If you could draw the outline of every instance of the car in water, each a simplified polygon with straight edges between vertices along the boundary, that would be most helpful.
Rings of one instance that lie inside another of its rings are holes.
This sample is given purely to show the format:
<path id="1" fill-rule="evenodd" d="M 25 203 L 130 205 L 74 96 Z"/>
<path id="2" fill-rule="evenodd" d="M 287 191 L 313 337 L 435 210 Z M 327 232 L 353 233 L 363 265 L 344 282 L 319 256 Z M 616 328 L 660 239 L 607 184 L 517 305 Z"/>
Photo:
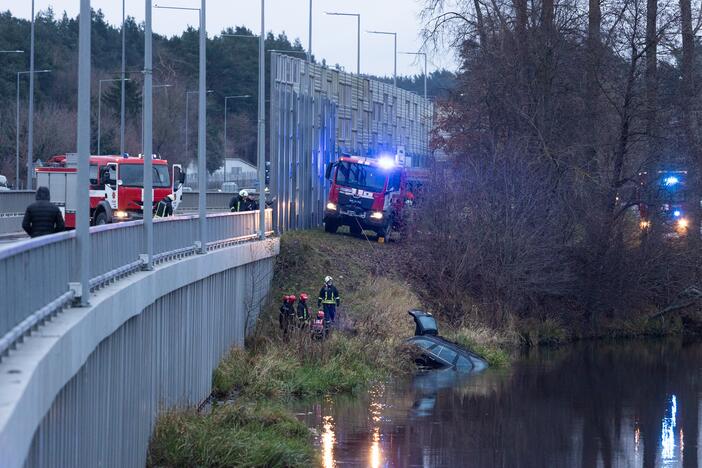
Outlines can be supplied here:
<path id="1" fill-rule="evenodd" d="M 421 351 L 416 363 L 424 367 L 441 368 L 452 368 L 458 371 L 469 372 L 479 372 L 488 367 L 487 362 L 480 356 L 464 348 L 457 344 L 439 336 L 436 320 L 430 313 L 414 309 L 408 312 L 415 322 L 415 336 L 406 340 L 407 343 L 415 346 Z"/>

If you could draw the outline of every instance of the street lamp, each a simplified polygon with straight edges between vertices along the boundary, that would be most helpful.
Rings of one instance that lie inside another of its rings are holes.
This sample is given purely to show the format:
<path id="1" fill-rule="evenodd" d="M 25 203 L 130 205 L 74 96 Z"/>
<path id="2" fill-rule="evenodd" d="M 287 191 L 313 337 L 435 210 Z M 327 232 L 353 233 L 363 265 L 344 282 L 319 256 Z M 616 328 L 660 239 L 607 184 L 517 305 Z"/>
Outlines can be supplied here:
<path id="1" fill-rule="evenodd" d="M 34 82 L 35 60 L 35 1 L 32 0 L 31 5 L 31 17 L 30 40 L 30 51 L 29 96 L 28 123 L 28 142 L 27 175 L 27 189 L 31 191 L 32 185 L 33 151 L 33 125 L 34 103 Z"/>
<path id="2" fill-rule="evenodd" d="M 206 157 L 206 38 L 206 0 L 201 0 L 200 9 L 192 8 L 155 5 L 155 8 L 178 10 L 199 11 L 199 75 L 198 92 L 199 96 L 198 117 L 198 155 L 199 201 L 198 206 L 200 235 L 199 236 L 200 248 L 199 253 L 204 254 L 207 252 L 207 243 L 206 196 L 207 190 Z M 187 93 L 186 95 L 186 112 L 187 110 Z"/>
<path id="3" fill-rule="evenodd" d="M 186 101 L 185 124 L 185 153 L 186 159 L 188 156 L 188 151 L 189 143 L 188 145 L 189 127 L 189 94 L 198 94 L 200 90 L 194 90 L 192 91 L 186 91 Z M 205 94 L 209 94 L 215 92 L 212 90 L 207 90 Z"/>
<path id="4" fill-rule="evenodd" d="M 265 14 L 265 0 L 261 0 L 261 29 L 259 39 L 259 77 L 258 96 L 258 130 L 257 135 L 258 155 L 257 159 L 258 165 L 259 187 L 259 238 L 263 240 L 265 236 L 266 229 L 265 224 L 265 128 L 266 121 L 265 116 Z M 312 4 L 310 3 L 310 9 Z"/>
<path id="5" fill-rule="evenodd" d="M 375 31 L 366 31 L 371 34 L 388 35 L 392 35 L 394 38 L 394 63 L 393 84 L 396 88 L 397 84 L 397 32 Z"/>
<path id="6" fill-rule="evenodd" d="M 400 52 L 400 54 L 422 56 L 424 57 L 424 98 L 426 101 L 427 97 L 427 77 L 428 73 L 427 66 L 427 54 L 422 52 Z"/>
<path id="7" fill-rule="evenodd" d="M 330 12 L 326 12 L 327 15 L 336 16 L 348 16 L 357 18 L 357 75 L 361 76 L 360 75 L 360 63 L 361 51 L 360 41 L 361 19 L 361 15 L 359 14 L 352 13 Z"/>
<path id="8" fill-rule="evenodd" d="M 142 147 L 141 145 L 142 151 L 141 149 L 142 154 L 146 154 L 144 151 L 144 107 L 142 102 L 141 128 L 142 140 Z M 173 87 L 175 85 L 169 84 L 164 84 L 160 85 L 152 85 L 152 89 L 156 89 L 167 88 Z"/>
<path id="9" fill-rule="evenodd" d="M 121 34 L 122 38 L 121 63 L 121 78 L 120 111 L 120 157 L 124 154 L 125 150 L 124 146 L 125 134 L 125 88 L 126 74 L 125 70 L 126 64 L 126 42 L 125 19 L 125 0 L 122 0 L 122 21 Z"/>
<path id="10" fill-rule="evenodd" d="M 225 96 L 224 115 L 224 159 L 226 159 L 227 154 L 227 146 L 228 142 L 227 137 L 227 123 L 228 107 L 227 107 L 229 99 L 243 99 L 250 98 L 250 95 L 236 95 L 232 96 Z M 225 164 L 225 182 L 226 180 L 226 162 Z"/>
<path id="11" fill-rule="evenodd" d="M 17 189 L 19 189 L 20 180 L 19 157 L 19 135 L 20 127 L 19 129 L 20 121 L 20 107 L 19 103 L 20 93 L 20 76 L 24 74 L 31 74 L 31 71 L 21 71 L 17 73 L 17 84 L 16 107 L 16 160 L 15 183 Z M 48 73 L 52 70 L 40 70 L 38 71 L 34 71 L 34 73 Z M 31 182 L 28 181 L 27 187 L 29 188 Z M 29 175 L 29 179 L 31 179 L 31 172 Z"/>
<path id="12" fill-rule="evenodd" d="M 101 106 L 102 86 L 103 82 L 131 81 L 130 79 L 122 78 L 117 79 L 107 79 L 99 80 L 98 106 L 98 129 L 97 151 L 97 155 L 101 155 Z M 121 141 L 121 152 L 123 149 Z M 120 155 L 124 154 L 122 152 Z"/>

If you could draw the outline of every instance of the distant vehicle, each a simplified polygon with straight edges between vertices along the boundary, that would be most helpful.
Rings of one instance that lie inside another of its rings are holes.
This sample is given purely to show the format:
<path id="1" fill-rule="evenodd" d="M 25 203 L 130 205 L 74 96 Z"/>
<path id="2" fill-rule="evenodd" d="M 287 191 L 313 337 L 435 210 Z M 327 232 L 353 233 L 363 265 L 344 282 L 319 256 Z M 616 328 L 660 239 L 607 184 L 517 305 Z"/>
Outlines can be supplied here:
<path id="1" fill-rule="evenodd" d="M 140 157 L 125 156 L 91 156 L 89 169 L 90 209 L 90 225 L 99 225 L 123 221 L 143 219 L 143 189 L 144 159 Z M 50 158 L 44 167 L 37 168 L 37 186 L 47 186 L 51 193 L 51 202 L 59 206 L 63 214 L 67 228 L 75 228 L 76 201 L 75 196 L 77 176 L 77 157 L 73 155 L 60 155 Z M 153 211 L 160 200 L 171 194 L 175 194 L 175 200 L 171 203 L 175 211 L 181 200 L 185 175 L 180 165 L 174 164 L 170 171 L 167 160 L 152 158 L 153 170 Z"/>
<path id="2" fill-rule="evenodd" d="M 0 175 L 0 191 L 10 191 L 10 190 L 7 183 L 7 179 L 4 175 Z"/>
<path id="3" fill-rule="evenodd" d="M 188 193 L 193 192 L 193 189 L 191 187 L 187 186 L 183 186 L 182 189 L 183 193 L 188 192 Z"/>
<path id="4" fill-rule="evenodd" d="M 680 236 L 687 232 L 689 221 L 688 214 L 690 210 L 690 203 L 687 184 L 688 180 L 688 172 L 683 170 L 659 171 L 652 173 L 643 172 L 639 174 L 639 201 L 640 229 L 645 230 L 650 229 L 654 223 L 662 223 L 668 230 L 677 232 Z"/>
<path id="5" fill-rule="evenodd" d="M 220 191 L 226 193 L 237 193 L 239 192 L 239 188 L 237 183 L 235 182 L 224 182 L 221 187 Z"/>

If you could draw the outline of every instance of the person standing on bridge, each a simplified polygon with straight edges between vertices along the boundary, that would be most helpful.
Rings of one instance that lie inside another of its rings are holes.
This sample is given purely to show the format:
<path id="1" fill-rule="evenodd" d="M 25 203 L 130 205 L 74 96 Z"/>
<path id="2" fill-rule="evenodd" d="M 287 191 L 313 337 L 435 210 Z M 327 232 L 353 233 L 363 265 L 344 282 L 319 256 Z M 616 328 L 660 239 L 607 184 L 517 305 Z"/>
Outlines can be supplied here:
<path id="1" fill-rule="evenodd" d="M 318 307 L 323 306 L 324 315 L 331 324 L 335 322 L 336 309 L 340 304 L 340 298 L 338 290 L 333 284 L 333 278 L 330 276 L 326 276 L 324 281 L 325 283 L 320 291 L 318 299 Z"/>
<path id="2" fill-rule="evenodd" d="M 230 201 L 229 205 L 230 211 L 235 212 L 252 211 L 256 209 L 256 203 L 250 195 L 247 190 L 243 189 L 238 193 L 240 194 L 234 196 Z"/>
<path id="3" fill-rule="evenodd" d="M 32 238 L 64 231 L 65 227 L 64 220 L 59 208 L 50 202 L 50 192 L 48 188 L 44 186 L 40 186 L 37 190 L 36 195 L 36 201 L 27 207 L 22 224 L 24 231 Z"/>

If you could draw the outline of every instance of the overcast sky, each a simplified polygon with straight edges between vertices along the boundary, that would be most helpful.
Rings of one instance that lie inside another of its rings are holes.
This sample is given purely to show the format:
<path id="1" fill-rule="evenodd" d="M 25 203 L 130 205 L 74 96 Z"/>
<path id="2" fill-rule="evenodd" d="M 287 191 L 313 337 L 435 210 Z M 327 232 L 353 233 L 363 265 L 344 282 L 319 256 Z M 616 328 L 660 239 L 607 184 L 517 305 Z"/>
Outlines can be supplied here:
<path id="1" fill-rule="evenodd" d="M 348 71 L 356 72 L 356 17 L 325 16 L 325 11 L 361 13 L 361 73 L 391 76 L 393 67 L 392 55 L 393 49 L 393 36 L 366 34 L 365 30 L 384 30 L 398 33 L 398 51 L 417 51 L 422 43 L 420 36 L 422 25 L 418 17 L 424 0 L 313 0 L 313 29 L 312 50 L 318 60 L 325 58 L 330 65 L 338 63 Z M 309 0 L 266 0 L 266 30 L 278 33 L 284 31 L 291 40 L 299 38 L 307 49 L 308 31 Z M 219 32 L 227 26 L 244 25 L 258 33 L 260 29 L 260 2 L 256 0 L 208 0 L 207 5 L 207 29 L 210 36 Z M 167 35 L 179 34 L 188 24 L 197 26 L 197 11 L 173 11 L 153 9 L 154 32 Z M 72 17 L 78 14 L 80 0 L 35 0 L 36 10 L 44 10 L 51 5 L 58 16 L 65 11 Z M 108 21 L 113 24 L 121 23 L 121 0 L 91 0 L 93 9 L 102 9 Z M 31 14 L 31 0 L 0 0 L 0 10 L 10 10 L 14 15 L 29 18 Z M 423 64 L 413 56 L 398 54 L 398 74 L 421 74 Z M 450 54 L 432 54 L 429 58 L 429 69 L 444 68 L 454 70 L 456 66 Z M 127 15 L 135 17 L 139 23 L 144 20 L 144 0 L 126 0 Z M 155 4 L 192 7 L 199 7 L 200 0 L 153 0 Z"/>

